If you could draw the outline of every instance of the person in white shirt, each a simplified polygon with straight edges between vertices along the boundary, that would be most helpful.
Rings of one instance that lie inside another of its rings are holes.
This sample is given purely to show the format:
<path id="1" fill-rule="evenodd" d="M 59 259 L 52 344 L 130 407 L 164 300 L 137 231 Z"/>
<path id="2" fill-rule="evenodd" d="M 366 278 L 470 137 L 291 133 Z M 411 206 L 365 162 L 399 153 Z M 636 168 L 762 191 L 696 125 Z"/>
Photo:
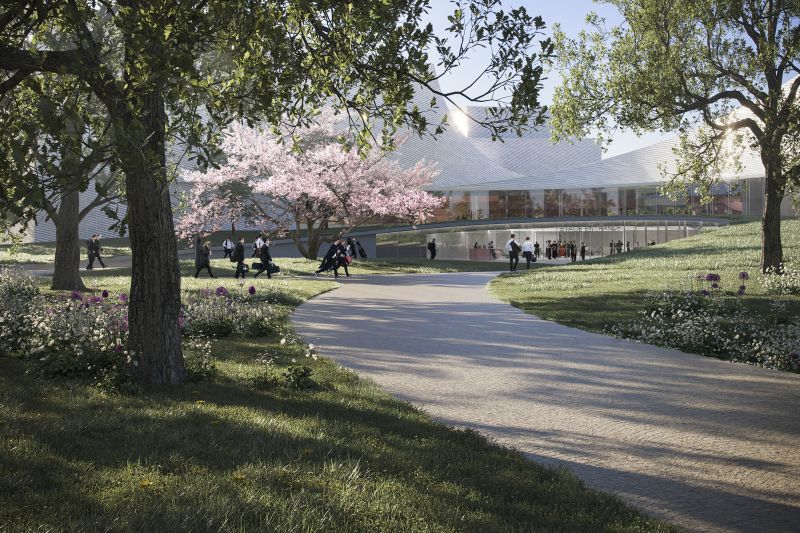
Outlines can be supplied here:
<path id="1" fill-rule="evenodd" d="M 251 257 L 256 257 L 259 253 L 261 247 L 264 243 L 263 235 L 259 234 L 258 238 L 256 240 L 253 245 L 253 253 Z"/>
<path id="2" fill-rule="evenodd" d="M 519 253 L 522 249 L 515 239 L 515 235 L 511 233 L 511 238 L 507 241 L 506 246 L 506 250 L 509 255 L 510 267 L 510 271 L 515 271 L 519 261 Z"/>
<path id="3" fill-rule="evenodd" d="M 232 240 L 230 236 L 228 236 L 222 245 L 224 253 L 224 258 L 230 258 L 232 254 L 235 244 Z"/>
<path id="4" fill-rule="evenodd" d="M 526 237 L 526 238 L 522 246 L 522 253 L 525 258 L 527 263 L 526 268 L 530 269 L 531 262 L 536 260 L 534 257 L 534 248 L 533 244 L 530 240 L 530 237 Z"/>

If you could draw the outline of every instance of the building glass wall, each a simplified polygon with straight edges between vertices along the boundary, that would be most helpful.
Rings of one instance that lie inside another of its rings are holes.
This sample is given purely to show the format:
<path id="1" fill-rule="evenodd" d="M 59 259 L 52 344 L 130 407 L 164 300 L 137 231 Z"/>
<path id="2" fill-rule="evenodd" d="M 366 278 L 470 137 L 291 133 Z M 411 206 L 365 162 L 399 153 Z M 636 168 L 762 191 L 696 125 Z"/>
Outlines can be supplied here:
<path id="1" fill-rule="evenodd" d="M 443 192 L 439 193 L 447 198 L 447 205 L 435 213 L 434 221 L 440 222 L 458 220 L 495 220 L 513 218 L 661 215 L 688 215 L 692 216 L 715 215 L 743 215 L 760 216 L 763 211 L 763 179 L 749 179 L 734 184 L 722 183 L 712 188 L 712 202 L 702 206 L 697 189 L 689 188 L 681 198 L 671 199 L 661 195 L 656 185 L 642 186 L 565 189 L 514 190 L 497 190 L 462 192 Z"/>
<path id="2" fill-rule="evenodd" d="M 437 259 L 476 260 L 507 259 L 505 244 L 513 232 L 520 243 L 527 237 L 543 246 L 549 242 L 575 241 L 578 245 L 586 243 L 588 258 L 609 255 L 613 243 L 615 254 L 618 246 L 624 251 L 636 249 L 693 235 L 702 230 L 717 227 L 716 222 L 674 218 L 640 220 L 632 219 L 613 219 L 589 221 L 564 221 L 522 222 L 503 224 L 458 226 L 380 233 L 376 235 L 377 257 L 427 257 L 427 243 L 435 239 L 437 247 Z"/>

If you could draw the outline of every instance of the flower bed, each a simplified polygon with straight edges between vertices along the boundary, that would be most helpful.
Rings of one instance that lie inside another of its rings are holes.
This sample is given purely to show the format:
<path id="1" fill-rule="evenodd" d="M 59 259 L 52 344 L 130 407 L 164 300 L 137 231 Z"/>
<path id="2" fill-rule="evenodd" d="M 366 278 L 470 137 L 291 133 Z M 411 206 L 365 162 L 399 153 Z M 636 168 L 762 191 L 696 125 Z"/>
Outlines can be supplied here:
<path id="1" fill-rule="evenodd" d="M 84 375 L 97 380 L 97 384 L 106 388 L 120 389 L 129 386 L 137 361 L 127 352 L 128 330 L 128 297 L 125 293 L 113 294 L 107 290 L 97 291 L 99 295 L 76 292 L 66 295 L 41 294 L 33 278 L 21 271 L 12 269 L 0 269 L 0 355 L 23 357 L 31 361 L 33 370 L 50 375 Z M 258 295 L 254 286 L 232 290 L 220 285 L 217 289 L 183 294 L 184 306 L 178 319 L 184 334 L 184 351 L 187 368 L 194 379 L 206 379 L 214 375 L 215 369 L 211 361 L 212 339 L 234 335 L 253 337 L 281 336 L 285 334 L 287 311 L 282 307 L 269 302 L 269 295 Z"/>
<path id="2" fill-rule="evenodd" d="M 713 357 L 787 371 L 800 372 L 800 319 L 787 320 L 779 302 L 774 303 L 772 312 L 767 315 L 756 314 L 743 306 L 740 297 L 744 295 L 749 275 L 742 271 L 738 276 L 736 292 L 723 292 L 723 281 L 719 275 L 712 273 L 700 275 L 696 278 L 696 286 L 684 291 L 668 291 L 648 297 L 645 308 L 638 319 L 608 327 L 607 332 L 615 336 Z"/>

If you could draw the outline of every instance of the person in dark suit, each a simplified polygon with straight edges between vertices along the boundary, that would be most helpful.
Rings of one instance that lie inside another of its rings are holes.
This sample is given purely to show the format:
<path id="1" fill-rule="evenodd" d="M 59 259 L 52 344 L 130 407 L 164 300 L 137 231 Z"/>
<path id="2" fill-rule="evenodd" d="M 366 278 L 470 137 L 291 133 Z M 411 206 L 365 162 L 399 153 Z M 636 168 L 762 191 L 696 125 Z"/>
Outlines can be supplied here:
<path id="1" fill-rule="evenodd" d="M 577 244 L 573 241 L 571 241 L 570 246 L 570 250 L 571 262 L 576 262 L 577 256 Z"/>
<path id="2" fill-rule="evenodd" d="M 326 272 L 334 267 L 334 263 L 336 254 L 338 250 L 338 245 L 339 241 L 337 240 L 333 241 L 331 245 L 323 258 L 317 271 L 315 271 L 315 276 L 319 276 L 320 273 Z"/>
<path id="3" fill-rule="evenodd" d="M 428 243 L 427 247 L 430 254 L 430 260 L 434 260 L 437 254 L 437 249 L 436 242 L 435 238 L 429 243 Z"/>
<path id="4" fill-rule="evenodd" d="M 105 265 L 100 254 L 101 250 L 100 242 L 99 241 L 101 236 L 98 234 L 93 234 L 90 239 L 88 243 L 88 255 L 89 263 L 86 268 L 89 270 L 93 269 L 95 259 L 98 260 L 102 267 L 105 268 Z"/>
<path id="5" fill-rule="evenodd" d="M 257 278 L 261 273 L 266 272 L 268 278 L 271 278 L 270 265 L 272 259 L 269 250 L 269 241 L 266 239 L 259 249 L 259 258 L 261 266 L 258 270 L 254 275 L 254 278 Z"/>
<path id="6" fill-rule="evenodd" d="M 197 238 L 195 246 L 196 250 L 195 261 L 196 272 L 194 276 L 196 279 L 202 269 L 206 269 L 212 278 L 216 278 L 210 268 L 210 254 L 211 256 L 210 242 L 202 243 L 201 239 Z"/>
<path id="7" fill-rule="evenodd" d="M 338 269 L 343 267 L 347 278 L 351 277 L 348 270 L 348 256 L 345 241 L 341 240 L 338 243 L 334 257 L 334 264 L 333 269 L 335 278 L 339 278 Z"/>
<path id="8" fill-rule="evenodd" d="M 237 263 L 235 274 L 235 278 L 238 279 L 240 276 L 245 279 L 246 275 L 247 269 L 244 262 L 245 260 L 245 247 L 244 245 L 245 241 L 244 237 L 241 237 L 235 247 L 233 256 Z"/>
<path id="9" fill-rule="evenodd" d="M 581 243 L 580 252 L 581 260 L 584 261 L 586 256 L 586 247 L 584 242 Z"/>

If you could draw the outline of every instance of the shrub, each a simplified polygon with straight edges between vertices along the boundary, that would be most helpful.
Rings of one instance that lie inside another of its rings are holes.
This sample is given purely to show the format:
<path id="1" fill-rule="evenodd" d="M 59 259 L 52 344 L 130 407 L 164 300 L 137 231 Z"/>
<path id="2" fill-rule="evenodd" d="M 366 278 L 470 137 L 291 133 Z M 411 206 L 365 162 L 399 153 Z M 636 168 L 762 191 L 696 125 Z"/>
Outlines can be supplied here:
<path id="1" fill-rule="evenodd" d="M 800 320 L 788 321 L 781 318 L 785 315 L 779 311 L 763 316 L 749 311 L 742 305 L 739 297 L 727 297 L 719 291 L 712 292 L 707 289 L 687 291 L 670 291 L 649 296 L 639 319 L 608 327 L 606 332 L 619 337 L 738 362 L 742 362 L 775 369 L 800 372 L 800 356 L 796 353 L 800 346 Z M 748 276 L 739 275 L 739 296 L 743 294 Z M 720 280 L 697 277 L 702 282 L 719 284 Z"/>
<path id="2" fill-rule="evenodd" d="M 213 379 L 218 372 L 211 356 L 213 344 L 211 340 L 203 337 L 187 338 L 183 343 L 183 355 L 186 368 L 192 381 L 205 381 Z"/>
<path id="3" fill-rule="evenodd" d="M 214 291 L 205 290 L 198 293 L 184 296 L 184 332 L 189 336 L 227 337 L 236 333 L 250 337 L 266 337 L 279 335 L 287 314 L 285 310 L 269 303 L 265 298 L 249 294 L 232 293 L 224 287 L 219 287 Z"/>
<path id="4" fill-rule="evenodd" d="M 19 348 L 19 342 L 30 335 L 30 322 L 28 316 L 38 304 L 40 293 L 34 279 L 23 271 L 18 269 L 0 267 L 0 356 L 11 355 L 14 349 Z"/>
<path id="5" fill-rule="evenodd" d="M 772 294 L 791 295 L 800 295 L 800 271 L 782 265 L 778 270 L 771 267 L 767 271 L 762 278 L 762 282 L 767 292 Z"/>
<path id="6" fill-rule="evenodd" d="M 29 335 L 21 340 L 27 354 L 38 359 L 37 364 L 38 370 L 50 374 L 73 374 L 106 375 L 113 371 L 125 374 L 125 368 L 137 365 L 127 352 L 128 321 L 126 305 L 95 296 L 87 297 L 75 292 L 68 299 L 49 305 L 40 300 L 35 303 L 34 308 L 28 316 L 30 328 Z"/>

